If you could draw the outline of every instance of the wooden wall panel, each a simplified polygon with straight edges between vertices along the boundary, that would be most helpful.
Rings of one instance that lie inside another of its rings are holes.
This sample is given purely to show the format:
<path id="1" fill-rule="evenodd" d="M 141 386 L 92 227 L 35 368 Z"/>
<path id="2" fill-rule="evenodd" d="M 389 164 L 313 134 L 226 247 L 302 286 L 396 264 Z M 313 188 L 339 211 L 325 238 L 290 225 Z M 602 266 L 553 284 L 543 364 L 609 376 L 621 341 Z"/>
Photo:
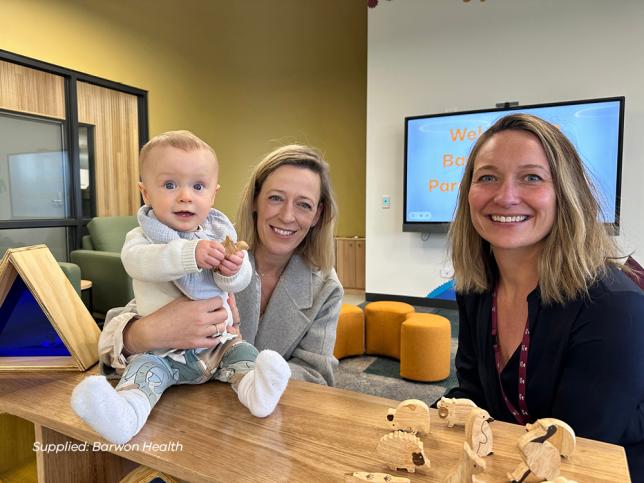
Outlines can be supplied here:
<path id="1" fill-rule="evenodd" d="M 365 290 L 365 275 L 366 271 L 365 264 L 366 249 L 365 244 L 366 243 L 364 238 L 356 239 L 355 251 L 356 265 L 355 269 L 356 283 L 356 288 L 360 290 Z"/>
<path id="2" fill-rule="evenodd" d="M 357 290 L 361 291 L 365 289 L 365 238 L 350 238 L 336 237 L 336 269 L 338 276 L 343 286 L 346 290 Z"/>
<path id="3" fill-rule="evenodd" d="M 34 427 L 33 423 L 9 414 L 3 413 L 0 416 L 0 451 L 0 481 L 5 481 L 10 479 L 6 476 L 12 473 L 27 463 L 32 462 L 33 466 L 34 479 L 35 481 L 35 454 L 33 450 L 33 446 L 35 439 Z"/>
<path id="4" fill-rule="evenodd" d="M 64 78 L 56 75 L 47 73 L 5 61 L 0 61 L 0 108 L 65 120 Z"/>
<path id="5" fill-rule="evenodd" d="M 134 215 L 140 205 L 140 198 L 136 183 L 139 179 L 138 164 L 138 116 L 136 96 L 78 81 L 77 85 L 78 99 L 78 111 L 79 122 L 94 125 L 94 148 L 97 216 Z"/>

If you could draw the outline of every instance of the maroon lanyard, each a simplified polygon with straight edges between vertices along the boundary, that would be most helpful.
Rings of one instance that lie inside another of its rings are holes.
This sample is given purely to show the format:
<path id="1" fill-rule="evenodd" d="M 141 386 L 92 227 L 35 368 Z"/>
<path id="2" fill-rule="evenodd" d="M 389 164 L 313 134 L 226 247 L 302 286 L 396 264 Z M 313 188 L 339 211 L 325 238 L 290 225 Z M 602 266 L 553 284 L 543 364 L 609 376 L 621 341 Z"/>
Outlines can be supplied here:
<path id="1" fill-rule="evenodd" d="M 530 343 L 530 337 L 529 322 L 527 319 L 520 349 L 518 388 L 518 396 L 520 412 L 514 407 L 506 395 L 503 386 L 501 379 L 501 362 L 500 349 L 498 344 L 497 329 L 498 325 L 497 318 L 497 305 L 496 301 L 497 295 L 497 290 L 495 289 L 492 296 L 492 336 L 494 340 L 494 350 L 495 354 L 496 368 L 502 395 L 508 408 L 519 424 L 524 425 L 528 421 L 529 417 L 526 400 L 527 370 L 528 354 Z"/>

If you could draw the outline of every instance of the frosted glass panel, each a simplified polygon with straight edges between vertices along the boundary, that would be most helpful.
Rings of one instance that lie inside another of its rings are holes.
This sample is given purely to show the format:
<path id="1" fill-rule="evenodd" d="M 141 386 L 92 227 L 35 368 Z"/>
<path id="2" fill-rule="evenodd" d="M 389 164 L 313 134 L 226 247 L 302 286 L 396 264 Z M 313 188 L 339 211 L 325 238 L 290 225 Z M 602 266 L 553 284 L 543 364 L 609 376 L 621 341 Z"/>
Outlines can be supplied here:
<path id="1" fill-rule="evenodd" d="M 39 244 L 43 244 L 47 245 L 57 261 L 67 261 L 67 229 L 64 227 L 54 227 L 50 228 L 33 228 L 11 229 L 4 229 L 0 230 L 0 258 L 8 248 L 15 248 Z"/>
<path id="2" fill-rule="evenodd" d="M 0 220 L 53 219 L 67 218 L 70 214 L 69 177 L 69 164 L 63 144 L 63 127 L 60 122 L 37 120 L 24 117 L 0 113 Z"/>

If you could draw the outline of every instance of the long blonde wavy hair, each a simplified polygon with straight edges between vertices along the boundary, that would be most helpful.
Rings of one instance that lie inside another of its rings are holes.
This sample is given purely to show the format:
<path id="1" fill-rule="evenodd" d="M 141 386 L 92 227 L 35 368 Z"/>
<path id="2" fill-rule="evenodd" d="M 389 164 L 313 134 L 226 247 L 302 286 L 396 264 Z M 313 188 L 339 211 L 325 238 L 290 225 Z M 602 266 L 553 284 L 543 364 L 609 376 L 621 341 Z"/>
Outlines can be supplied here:
<path id="1" fill-rule="evenodd" d="M 552 229 L 545 239 L 538 263 L 539 285 L 542 301 L 546 303 L 563 303 L 588 292 L 589 287 L 601 276 L 606 273 L 608 265 L 616 264 L 617 248 L 607 229 L 599 220 L 600 208 L 593 185 L 574 146 L 557 127 L 535 116 L 524 114 L 511 114 L 500 119 L 479 137 L 469 156 L 459 190 L 455 219 L 448 234 L 451 258 L 454 267 L 455 289 L 461 293 L 474 292 L 479 293 L 491 289 L 498 276 L 498 269 L 489 243 L 480 236 L 472 224 L 468 197 L 472 181 L 475 160 L 483 145 L 497 133 L 507 130 L 520 130 L 529 132 L 538 138 L 546 154 L 552 176 L 557 203 L 557 211 Z"/>
<path id="2" fill-rule="evenodd" d="M 330 179 L 328 164 L 317 150 L 308 146 L 300 145 L 286 145 L 271 152 L 255 167 L 248 182 L 242 192 L 242 198 L 238 209 L 236 226 L 239 238 L 246 241 L 252 250 L 256 247 L 259 241 L 256 219 L 255 202 L 264 182 L 272 172 L 283 166 L 289 165 L 309 169 L 320 176 L 320 203 L 322 207 L 322 212 L 317 223 L 311 227 L 308 233 L 296 250 L 312 267 L 324 271 L 330 271 L 335 265 L 334 229 L 337 212 L 337 207 Z"/>

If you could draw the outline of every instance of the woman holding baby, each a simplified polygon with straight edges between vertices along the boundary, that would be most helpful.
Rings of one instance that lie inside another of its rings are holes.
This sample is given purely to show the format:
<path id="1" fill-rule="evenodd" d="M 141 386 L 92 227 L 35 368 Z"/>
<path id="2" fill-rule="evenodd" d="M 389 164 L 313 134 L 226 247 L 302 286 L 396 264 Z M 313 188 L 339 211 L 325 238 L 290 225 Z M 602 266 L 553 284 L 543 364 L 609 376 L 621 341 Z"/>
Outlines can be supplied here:
<path id="1" fill-rule="evenodd" d="M 317 151 L 306 146 L 292 145 L 279 148 L 268 155 L 255 168 L 243 193 L 237 222 L 238 239 L 248 241 L 253 274 L 250 284 L 236 295 L 231 305 L 237 307 L 239 324 L 235 324 L 243 338 L 259 350 L 270 349 L 280 353 L 290 366 L 292 378 L 323 384 L 334 385 L 333 371 L 338 362 L 333 356 L 337 321 L 342 301 L 343 291 L 334 269 L 334 244 L 333 236 L 336 208 L 330 181 L 328 165 Z M 128 354 L 173 347 L 186 349 L 208 347 L 217 343 L 216 335 L 224 332 L 227 315 L 220 298 L 197 300 L 180 298 L 141 319 L 133 310 L 133 304 L 109 312 L 99 344 L 101 364 L 105 373 L 120 372 L 125 365 Z"/>

